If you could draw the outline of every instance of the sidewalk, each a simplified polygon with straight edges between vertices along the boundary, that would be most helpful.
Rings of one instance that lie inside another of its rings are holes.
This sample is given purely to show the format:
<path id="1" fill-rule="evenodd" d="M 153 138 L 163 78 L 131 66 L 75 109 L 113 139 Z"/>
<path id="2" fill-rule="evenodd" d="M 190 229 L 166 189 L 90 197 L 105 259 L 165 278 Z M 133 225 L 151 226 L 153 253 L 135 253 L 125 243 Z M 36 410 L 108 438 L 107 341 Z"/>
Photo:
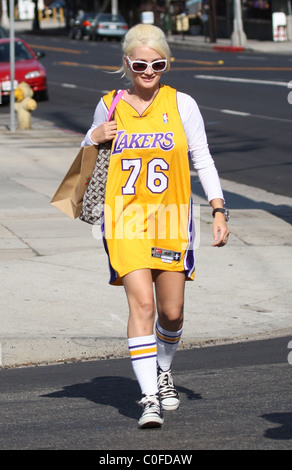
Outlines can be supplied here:
<path id="1" fill-rule="evenodd" d="M 0 120 L 1 170 L 0 179 L 0 236 L 1 240 L 0 259 L 1 292 L 0 297 L 0 321 L 1 365 L 6 366 L 25 365 L 70 360 L 127 356 L 126 331 L 128 308 L 123 288 L 108 285 L 108 265 L 101 241 L 92 236 L 92 227 L 77 220 L 71 220 L 49 204 L 50 200 L 77 152 L 83 136 L 56 128 L 52 124 L 32 117 L 32 130 L 9 132 L 9 116 L 1 115 Z M 182 348 L 193 347 L 285 335 L 292 335 L 291 308 L 292 263 L 291 242 L 292 199 L 276 195 L 222 179 L 227 204 L 231 211 L 230 228 L 232 233 L 227 247 L 218 249 L 212 247 L 211 218 L 210 208 L 204 198 L 199 184 L 193 183 L 198 240 L 196 280 L 186 285 L 185 321 Z"/>
<path id="2" fill-rule="evenodd" d="M 171 46 L 179 45 L 186 47 L 190 47 L 196 50 L 200 50 L 204 49 L 225 52 L 247 52 L 268 53 L 292 55 L 292 42 L 288 41 L 282 42 L 262 41 L 247 39 L 247 40 L 244 46 L 233 46 L 231 40 L 232 39 L 217 39 L 216 43 L 210 43 L 209 39 L 202 36 L 192 36 L 172 35 L 168 40 Z"/>
<path id="3" fill-rule="evenodd" d="M 216 43 L 210 43 L 210 39 L 200 35 L 196 36 L 184 35 L 177 34 L 179 35 L 171 35 L 168 37 L 168 41 L 171 46 L 180 45 L 178 46 L 190 47 L 196 50 L 206 49 L 211 50 L 216 50 L 228 52 L 256 52 L 265 53 L 292 54 L 292 42 L 290 41 L 277 42 L 269 41 L 260 41 L 248 39 L 243 47 L 232 46 L 231 39 L 217 39 Z M 64 25 L 58 21 L 48 20 L 44 20 L 40 22 L 40 32 L 34 34 L 42 34 L 46 33 L 55 34 L 66 34 L 64 30 Z M 26 32 L 31 32 L 32 27 L 32 23 L 31 19 L 26 21 L 15 21 L 14 25 L 15 33 L 20 34 Z"/>

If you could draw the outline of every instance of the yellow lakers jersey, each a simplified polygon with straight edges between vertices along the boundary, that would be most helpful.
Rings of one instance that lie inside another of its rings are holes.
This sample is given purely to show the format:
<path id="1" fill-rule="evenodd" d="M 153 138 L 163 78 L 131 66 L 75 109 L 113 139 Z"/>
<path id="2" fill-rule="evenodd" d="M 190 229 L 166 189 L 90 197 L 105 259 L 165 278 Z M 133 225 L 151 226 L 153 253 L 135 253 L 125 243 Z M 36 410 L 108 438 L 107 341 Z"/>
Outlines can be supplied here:
<path id="1" fill-rule="evenodd" d="M 177 95 L 175 89 L 162 85 L 153 102 L 141 115 L 125 100 L 120 100 L 115 111 L 115 119 L 117 123 L 117 133 L 113 141 L 105 196 L 103 236 L 109 259 L 111 275 L 110 283 L 119 285 L 123 276 L 134 270 L 145 268 L 173 271 L 185 271 L 187 279 L 194 279 L 194 264 L 193 241 L 194 237 L 189 164 L 187 141 L 177 106 Z M 114 91 L 103 97 L 106 107 L 110 107 Z"/>

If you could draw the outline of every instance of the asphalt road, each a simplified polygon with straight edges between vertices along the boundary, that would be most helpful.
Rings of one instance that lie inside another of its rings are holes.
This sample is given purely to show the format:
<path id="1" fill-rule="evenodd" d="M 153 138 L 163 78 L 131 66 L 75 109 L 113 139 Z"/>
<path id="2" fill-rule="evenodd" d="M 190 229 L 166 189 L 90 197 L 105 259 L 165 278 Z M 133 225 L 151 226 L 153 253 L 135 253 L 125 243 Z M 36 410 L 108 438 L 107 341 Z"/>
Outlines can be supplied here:
<path id="1" fill-rule="evenodd" d="M 290 138 L 292 119 L 292 107 L 289 103 L 287 83 L 291 80 L 292 60 L 290 56 L 249 53 L 232 53 L 209 51 L 195 51 L 179 48 L 172 48 L 173 60 L 170 72 L 161 78 L 163 82 L 192 95 L 198 103 L 204 118 L 210 147 L 221 177 L 267 190 L 279 194 L 291 196 L 291 145 Z M 83 132 L 90 126 L 96 102 L 106 90 L 127 85 L 125 81 L 121 82 L 119 74 L 111 73 L 121 65 L 121 53 L 119 43 L 114 42 L 92 43 L 88 41 L 78 42 L 62 38 L 52 38 L 40 39 L 29 37 L 28 41 L 36 46 L 41 45 L 47 56 L 43 63 L 48 65 L 49 77 L 51 117 L 58 120 L 59 125 Z M 39 110 L 47 117 L 47 103 Z"/>
<path id="2" fill-rule="evenodd" d="M 176 47 L 172 47 L 173 59 L 170 72 L 162 77 L 163 82 L 192 95 L 196 100 L 204 117 L 210 148 L 221 177 L 230 180 L 264 189 L 277 194 L 291 196 L 291 144 L 290 139 L 292 119 L 292 108 L 288 101 L 289 89 L 287 85 L 291 80 L 292 62 L 291 56 L 253 53 L 234 53 L 210 51 L 196 51 Z M 128 85 L 115 72 L 121 64 L 121 54 L 119 42 L 108 42 L 74 41 L 64 36 L 42 36 L 26 34 L 24 38 L 33 49 L 45 52 L 46 56 L 42 61 L 47 68 L 50 100 L 39 104 L 35 115 L 53 122 L 58 126 L 84 133 L 91 124 L 94 110 L 98 100 L 107 90 Z M 1 106 L 0 112 L 9 112 L 9 108 Z"/>
<path id="3" fill-rule="evenodd" d="M 136 425 L 142 410 L 138 404 L 140 393 L 129 359 L 104 360 L 5 370 L 1 370 L 0 405 L 0 449 L 37 450 L 90 450 L 109 451 L 113 451 L 110 455 L 122 455 L 120 451 L 125 451 L 128 456 L 137 456 L 133 451 L 138 450 L 148 454 L 152 452 L 165 455 L 168 451 L 191 454 L 196 450 L 291 450 L 292 430 L 291 385 L 292 360 L 288 362 L 288 337 L 267 340 L 179 351 L 176 356 L 173 369 L 175 380 L 181 399 L 181 407 L 175 412 L 165 412 L 165 423 L 160 430 L 139 430 Z"/>

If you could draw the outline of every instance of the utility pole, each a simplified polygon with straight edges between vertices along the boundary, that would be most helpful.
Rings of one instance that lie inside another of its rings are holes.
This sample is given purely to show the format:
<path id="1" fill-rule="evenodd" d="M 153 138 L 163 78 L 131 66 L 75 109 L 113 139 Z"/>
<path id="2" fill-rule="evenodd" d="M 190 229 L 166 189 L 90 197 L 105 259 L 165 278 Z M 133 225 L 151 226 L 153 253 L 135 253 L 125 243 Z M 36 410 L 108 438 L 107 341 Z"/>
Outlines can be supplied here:
<path id="1" fill-rule="evenodd" d="M 15 133 L 15 112 L 14 108 L 15 102 L 14 90 L 15 68 L 15 43 L 14 38 L 15 40 L 14 25 L 14 0 L 9 0 L 9 7 L 10 29 L 10 81 L 11 85 L 10 92 L 10 131 Z"/>
<path id="2" fill-rule="evenodd" d="M 241 4 L 241 0 L 234 0 L 234 13 L 233 28 L 233 32 L 231 38 L 232 45 L 237 46 L 245 46 L 246 40 L 246 36 L 243 29 L 242 16 Z"/>
<path id="3" fill-rule="evenodd" d="M 111 0 L 111 7 L 112 13 L 113 15 L 117 15 L 118 13 L 118 0 Z"/>
<path id="4" fill-rule="evenodd" d="M 209 0 L 209 22 L 210 38 L 210 42 L 212 43 L 216 43 L 217 39 L 217 35 L 216 18 L 216 9 L 215 0 Z"/>
<path id="5" fill-rule="evenodd" d="M 287 37 L 288 41 L 292 41 L 292 15 L 291 0 L 287 0 L 287 8 L 288 14 L 286 18 L 287 24 Z"/>

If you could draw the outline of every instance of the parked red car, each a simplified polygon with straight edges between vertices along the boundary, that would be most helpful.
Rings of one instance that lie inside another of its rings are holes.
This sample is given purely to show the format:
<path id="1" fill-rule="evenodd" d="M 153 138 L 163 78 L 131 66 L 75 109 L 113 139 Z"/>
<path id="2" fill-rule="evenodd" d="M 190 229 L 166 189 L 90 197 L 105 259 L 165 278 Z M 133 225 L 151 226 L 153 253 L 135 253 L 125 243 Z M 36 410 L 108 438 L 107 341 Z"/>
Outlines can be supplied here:
<path id="1" fill-rule="evenodd" d="M 46 68 L 37 60 L 45 54 L 41 53 L 34 53 L 28 45 L 21 38 L 15 38 L 15 79 L 14 88 L 16 88 L 17 84 L 23 81 L 29 84 L 34 92 L 34 98 L 38 100 L 43 99 L 48 99 L 47 80 Z M 9 97 L 11 92 L 10 71 L 10 38 L 0 39 L 0 81 L 1 97 Z"/>

